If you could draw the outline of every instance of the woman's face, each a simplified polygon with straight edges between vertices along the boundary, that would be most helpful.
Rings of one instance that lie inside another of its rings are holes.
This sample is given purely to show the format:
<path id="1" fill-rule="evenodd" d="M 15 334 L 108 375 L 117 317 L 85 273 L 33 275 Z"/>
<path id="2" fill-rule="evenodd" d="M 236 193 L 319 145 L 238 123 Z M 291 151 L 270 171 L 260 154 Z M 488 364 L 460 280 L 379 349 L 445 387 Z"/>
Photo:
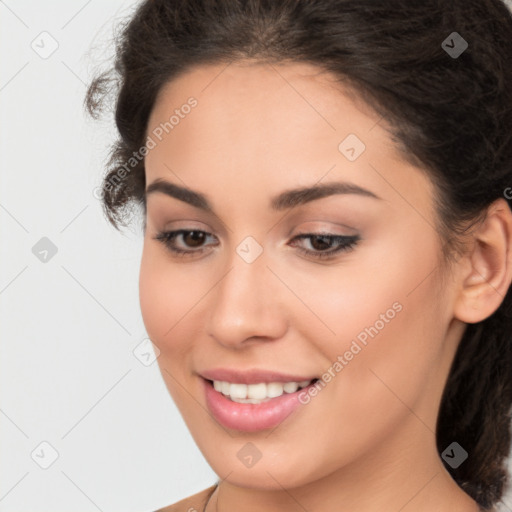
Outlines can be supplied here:
<path id="1" fill-rule="evenodd" d="M 217 474 L 240 486 L 274 489 L 303 485 L 336 472 L 355 479 L 383 470 L 389 473 L 437 458 L 434 433 L 442 390 L 464 324 L 453 319 L 454 285 L 441 286 L 440 241 L 434 228 L 433 189 L 423 172 L 402 160 L 380 118 L 346 95 L 314 67 L 304 64 L 269 66 L 236 64 L 197 67 L 164 87 L 149 118 L 147 134 L 153 140 L 146 158 L 146 186 L 167 182 L 173 185 L 148 192 L 146 226 L 140 277 L 140 303 L 147 333 L 160 351 L 158 362 L 167 386 L 199 448 Z M 260 403 L 239 403 L 224 395 L 221 389 L 235 397 L 250 392 L 250 398 L 283 394 Z M 317 378 L 318 382 L 293 393 L 294 385 L 283 383 Z M 155 238 L 161 232 L 186 230 L 166 242 Z M 217 392 L 208 380 L 234 384 L 217 383 Z"/>

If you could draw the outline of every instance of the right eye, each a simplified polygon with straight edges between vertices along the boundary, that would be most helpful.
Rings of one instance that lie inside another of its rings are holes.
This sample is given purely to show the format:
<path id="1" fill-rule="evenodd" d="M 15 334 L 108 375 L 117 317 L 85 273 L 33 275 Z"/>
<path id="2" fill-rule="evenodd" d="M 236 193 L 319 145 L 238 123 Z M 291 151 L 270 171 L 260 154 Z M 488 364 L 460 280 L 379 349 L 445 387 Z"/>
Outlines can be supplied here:
<path id="1" fill-rule="evenodd" d="M 182 229 L 178 230 L 160 232 L 153 238 L 163 243 L 170 252 L 178 256 L 183 257 L 190 255 L 203 253 L 205 249 L 202 245 L 208 236 L 214 236 L 209 233 L 204 231 L 192 229 Z M 177 246 L 176 241 L 181 238 L 182 244 L 184 241 L 185 248 Z M 186 247 L 198 247 L 198 249 L 186 249 Z"/>

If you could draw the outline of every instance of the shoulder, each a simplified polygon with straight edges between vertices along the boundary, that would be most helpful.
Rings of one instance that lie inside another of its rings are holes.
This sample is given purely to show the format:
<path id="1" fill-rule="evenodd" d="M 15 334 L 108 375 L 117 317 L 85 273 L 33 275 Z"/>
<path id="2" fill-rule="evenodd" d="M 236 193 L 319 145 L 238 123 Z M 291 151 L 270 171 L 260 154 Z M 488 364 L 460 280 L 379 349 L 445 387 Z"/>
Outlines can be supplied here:
<path id="1" fill-rule="evenodd" d="M 178 502 L 156 511 L 154 512 L 202 512 L 209 498 L 214 491 L 218 484 L 214 484 L 214 485 L 182 500 Z"/>

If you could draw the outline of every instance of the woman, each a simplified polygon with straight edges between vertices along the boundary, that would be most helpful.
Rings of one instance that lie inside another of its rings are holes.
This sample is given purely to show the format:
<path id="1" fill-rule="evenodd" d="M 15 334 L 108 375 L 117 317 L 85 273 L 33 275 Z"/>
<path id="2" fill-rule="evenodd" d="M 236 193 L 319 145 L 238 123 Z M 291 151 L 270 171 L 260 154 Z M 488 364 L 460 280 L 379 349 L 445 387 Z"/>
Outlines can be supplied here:
<path id="1" fill-rule="evenodd" d="M 142 2 L 119 36 L 115 69 L 96 77 L 87 91 L 86 106 L 96 116 L 112 90 L 117 94 L 116 121 L 119 134 L 103 184 L 103 207 L 113 226 L 126 225 L 124 214 L 131 203 L 143 207 L 144 245 L 140 273 L 140 304 L 147 333 L 160 352 L 158 362 L 165 382 L 196 443 L 219 478 L 217 484 L 162 511 L 411 511 L 470 512 L 493 509 L 501 500 L 507 480 L 506 459 L 510 449 L 512 261 L 512 87 L 512 16 L 502 0 L 411 1 L 291 0 L 150 0 Z"/>

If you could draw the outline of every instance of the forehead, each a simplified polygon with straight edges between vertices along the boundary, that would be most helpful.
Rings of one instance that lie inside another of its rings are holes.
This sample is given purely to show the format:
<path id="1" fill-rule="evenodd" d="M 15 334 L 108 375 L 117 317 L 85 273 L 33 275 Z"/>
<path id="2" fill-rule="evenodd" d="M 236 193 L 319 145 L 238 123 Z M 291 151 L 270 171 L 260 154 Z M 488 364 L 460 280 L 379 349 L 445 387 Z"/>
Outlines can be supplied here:
<path id="1" fill-rule="evenodd" d="M 149 122 L 150 127 L 168 119 L 170 113 L 192 97 L 197 99 L 199 108 L 195 108 L 193 114 L 203 122 L 215 123 L 211 128 L 226 128 L 226 124 L 235 122 L 239 125 L 255 130 L 264 128 L 266 133 L 271 134 L 285 127 L 290 131 L 299 131 L 311 137 L 320 132 L 338 137 L 349 129 L 358 130 L 362 134 L 374 128 L 380 119 L 347 85 L 343 84 L 332 75 L 310 64 L 300 63 L 274 65 L 248 62 L 199 66 L 184 73 L 168 83 L 159 91 Z M 379 136 L 378 129 L 374 136 Z"/>
<path id="2" fill-rule="evenodd" d="M 177 123 L 161 135 L 162 139 L 146 157 L 147 181 L 160 177 L 170 177 L 169 168 L 186 177 L 190 184 L 213 184 L 216 175 L 229 180 L 250 180 L 257 176 L 267 186 L 270 179 L 277 188 L 287 186 L 291 181 L 295 184 L 310 184 L 327 174 L 334 179 L 343 178 L 364 185 L 377 184 L 382 196 L 393 194 L 385 182 L 400 184 L 403 190 L 430 189 L 426 177 L 404 161 L 391 137 L 384 120 L 362 101 L 353 91 L 328 73 L 310 64 L 276 64 L 235 63 L 199 66 L 184 73 L 164 86 L 159 93 L 149 120 L 147 134 L 165 125 L 173 114 Z M 356 141 L 362 152 L 356 161 L 350 161 L 340 148 L 344 140 Z M 191 97 L 196 101 L 195 107 L 183 109 Z"/>

